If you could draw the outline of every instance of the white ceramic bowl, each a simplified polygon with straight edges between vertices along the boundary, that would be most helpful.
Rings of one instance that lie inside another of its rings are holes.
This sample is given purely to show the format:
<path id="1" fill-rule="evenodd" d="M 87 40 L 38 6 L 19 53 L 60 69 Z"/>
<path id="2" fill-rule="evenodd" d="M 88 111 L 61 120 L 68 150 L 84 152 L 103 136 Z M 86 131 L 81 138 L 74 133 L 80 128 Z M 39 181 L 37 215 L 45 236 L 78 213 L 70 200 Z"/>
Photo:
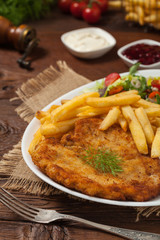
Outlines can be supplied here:
<path id="1" fill-rule="evenodd" d="M 92 59 L 97 58 L 102 56 L 112 49 L 115 46 L 116 42 L 115 38 L 109 33 L 106 31 L 101 29 L 101 28 L 94 27 L 90 27 L 88 28 L 84 28 L 76 30 L 75 30 L 65 33 L 61 36 L 61 40 L 62 42 L 65 46 L 71 53 L 77 57 L 89 59 Z M 83 50 L 85 51 L 78 50 L 75 48 L 70 45 L 72 44 L 67 43 L 66 40 L 69 35 L 79 33 L 83 33 L 81 32 L 95 34 L 104 38 L 108 43 L 108 45 L 95 50 Z"/>
<path id="2" fill-rule="evenodd" d="M 140 39 L 142 40 L 135 41 L 128 44 L 120 48 L 117 53 L 119 57 L 123 60 L 126 65 L 130 67 L 131 66 L 137 62 L 137 60 L 131 60 L 122 54 L 124 50 L 125 50 L 130 47 L 134 45 L 143 43 L 151 45 L 156 45 L 160 46 L 160 42 L 149 39 Z M 141 64 L 139 66 L 140 69 L 160 69 L 160 60 L 159 62 L 152 64 L 147 65 Z"/>

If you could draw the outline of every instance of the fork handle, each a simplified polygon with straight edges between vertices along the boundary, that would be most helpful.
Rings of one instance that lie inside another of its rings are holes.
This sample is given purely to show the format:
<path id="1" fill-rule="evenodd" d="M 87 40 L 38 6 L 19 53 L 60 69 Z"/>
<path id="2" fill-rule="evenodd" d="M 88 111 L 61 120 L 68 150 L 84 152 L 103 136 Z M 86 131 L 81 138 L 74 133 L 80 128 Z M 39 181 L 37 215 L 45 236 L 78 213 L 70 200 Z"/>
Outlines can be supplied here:
<path id="1" fill-rule="evenodd" d="M 95 227 L 95 228 L 103 230 L 112 234 L 114 234 L 121 237 L 125 237 L 125 239 L 140 240 L 145 240 L 149 239 L 156 240 L 160 240 L 160 234 L 156 234 L 152 233 L 139 231 L 126 229 L 100 224 L 93 222 L 77 217 L 69 215 L 61 214 L 60 213 L 61 219 L 68 220 L 70 220 L 78 222 Z"/>

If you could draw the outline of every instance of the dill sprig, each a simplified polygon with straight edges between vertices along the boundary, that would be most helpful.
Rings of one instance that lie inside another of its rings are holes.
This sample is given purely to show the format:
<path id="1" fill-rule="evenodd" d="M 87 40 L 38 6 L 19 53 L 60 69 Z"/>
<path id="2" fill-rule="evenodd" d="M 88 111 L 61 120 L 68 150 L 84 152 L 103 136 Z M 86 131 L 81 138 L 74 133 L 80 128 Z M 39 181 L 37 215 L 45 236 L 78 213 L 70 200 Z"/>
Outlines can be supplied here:
<path id="1" fill-rule="evenodd" d="M 123 171 L 121 164 L 122 160 L 120 156 L 119 156 L 115 153 L 109 149 L 101 148 L 95 149 L 91 147 L 90 146 L 87 150 L 86 148 L 86 153 L 83 155 L 81 155 L 81 159 L 93 167 L 97 170 L 103 173 L 110 173 L 115 176 L 116 176 L 116 173 Z"/>

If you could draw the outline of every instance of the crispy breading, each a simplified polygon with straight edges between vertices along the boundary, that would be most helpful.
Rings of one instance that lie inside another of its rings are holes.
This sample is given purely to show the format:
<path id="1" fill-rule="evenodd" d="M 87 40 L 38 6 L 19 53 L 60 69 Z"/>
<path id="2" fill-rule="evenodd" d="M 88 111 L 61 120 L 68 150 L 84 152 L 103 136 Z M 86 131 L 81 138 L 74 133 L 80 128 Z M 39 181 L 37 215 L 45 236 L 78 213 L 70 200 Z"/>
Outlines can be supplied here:
<path id="1" fill-rule="evenodd" d="M 74 130 L 66 134 L 59 140 L 53 138 L 42 140 L 36 147 L 34 151 L 30 153 L 33 161 L 45 174 L 55 181 L 67 187 L 91 196 L 94 196 L 108 199 L 121 200 L 144 201 L 154 198 L 160 194 L 160 159 L 152 159 L 151 157 L 140 154 L 137 149 L 129 131 L 125 132 L 121 129 L 119 125 L 115 125 L 104 131 L 100 131 L 99 128 L 102 120 L 98 118 L 79 119 L 76 123 Z M 105 148 L 109 148 L 123 158 L 123 162 L 121 164 L 123 171 L 114 176 L 110 173 L 102 173 L 85 163 L 80 157 L 89 146 L 96 148 L 102 147 Z"/>

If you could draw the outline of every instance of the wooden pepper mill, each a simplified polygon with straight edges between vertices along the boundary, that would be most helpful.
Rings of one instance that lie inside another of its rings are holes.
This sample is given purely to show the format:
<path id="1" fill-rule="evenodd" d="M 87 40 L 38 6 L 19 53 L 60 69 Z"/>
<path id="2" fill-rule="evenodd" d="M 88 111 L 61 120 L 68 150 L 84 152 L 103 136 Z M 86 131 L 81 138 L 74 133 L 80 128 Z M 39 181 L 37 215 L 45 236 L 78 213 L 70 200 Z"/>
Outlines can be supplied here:
<path id="1" fill-rule="evenodd" d="M 21 67 L 29 69 L 30 67 L 31 61 L 26 61 L 25 59 L 32 51 L 38 44 L 38 40 L 36 37 L 36 30 L 24 24 L 21 25 L 17 27 L 12 24 L 9 20 L 4 17 L 0 16 L 0 45 L 4 45 L 13 47 L 17 50 L 23 53 L 23 56 L 19 59 L 17 61 Z"/>

